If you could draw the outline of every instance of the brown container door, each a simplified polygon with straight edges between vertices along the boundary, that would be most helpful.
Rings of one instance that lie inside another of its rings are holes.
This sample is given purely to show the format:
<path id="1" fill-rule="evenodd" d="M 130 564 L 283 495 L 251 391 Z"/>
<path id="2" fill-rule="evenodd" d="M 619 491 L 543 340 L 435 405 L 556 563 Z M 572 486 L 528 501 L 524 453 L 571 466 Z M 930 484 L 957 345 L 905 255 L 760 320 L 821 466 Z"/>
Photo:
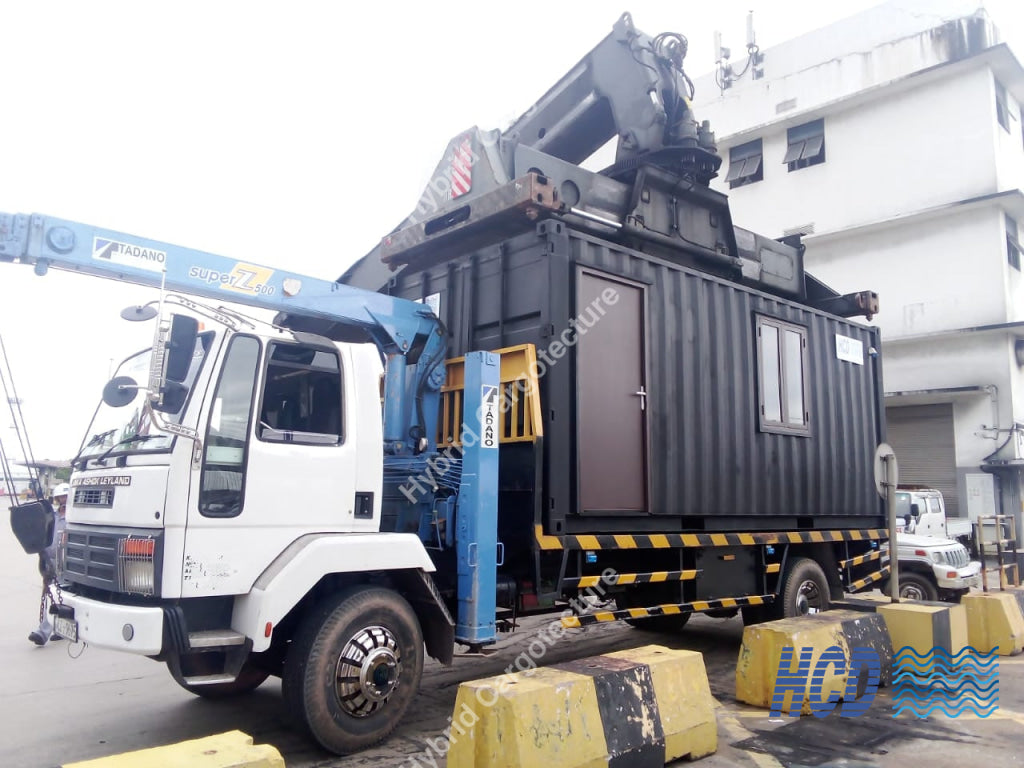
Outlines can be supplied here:
<path id="1" fill-rule="evenodd" d="M 642 288 L 581 271 L 579 275 L 577 313 L 582 332 L 578 338 L 577 358 L 579 493 L 581 514 L 647 511 L 646 421 L 644 292 Z"/>

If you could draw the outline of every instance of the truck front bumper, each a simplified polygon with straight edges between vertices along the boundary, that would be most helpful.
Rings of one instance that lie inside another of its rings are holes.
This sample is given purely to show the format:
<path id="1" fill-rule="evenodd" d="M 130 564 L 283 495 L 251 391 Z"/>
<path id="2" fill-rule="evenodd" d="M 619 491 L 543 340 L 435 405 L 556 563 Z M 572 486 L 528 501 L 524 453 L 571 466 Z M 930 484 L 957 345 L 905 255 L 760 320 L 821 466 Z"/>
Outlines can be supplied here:
<path id="1" fill-rule="evenodd" d="M 982 567 L 980 562 L 974 561 L 961 568 L 954 568 L 948 565 L 936 564 L 932 566 L 938 587 L 945 590 L 966 590 L 972 587 L 980 588 L 982 584 L 981 579 L 981 571 Z"/>
<path id="2" fill-rule="evenodd" d="M 73 615 L 65 618 L 75 623 L 77 638 L 67 638 L 85 642 L 93 646 L 148 656 L 158 655 L 162 651 L 164 615 L 163 609 L 159 607 L 143 607 L 112 604 L 81 597 L 65 592 L 63 604 L 73 609 Z M 57 632 L 63 634 L 62 627 L 66 630 L 68 626 L 62 622 L 54 622 Z"/>

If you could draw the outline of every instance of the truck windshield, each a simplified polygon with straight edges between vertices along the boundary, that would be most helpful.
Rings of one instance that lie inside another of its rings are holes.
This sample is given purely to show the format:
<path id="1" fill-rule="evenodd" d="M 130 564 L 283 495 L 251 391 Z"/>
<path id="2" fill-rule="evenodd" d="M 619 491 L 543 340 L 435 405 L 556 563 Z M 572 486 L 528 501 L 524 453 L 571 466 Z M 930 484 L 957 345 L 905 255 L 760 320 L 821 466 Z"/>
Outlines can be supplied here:
<path id="1" fill-rule="evenodd" d="M 146 394 L 139 390 L 131 403 L 123 407 L 115 408 L 101 402 L 95 414 L 82 448 L 76 458 L 83 459 L 94 458 L 109 451 L 111 455 L 160 452 L 168 450 L 174 437 L 154 428 L 143 407 Z M 118 368 L 114 376 L 128 376 L 144 387 L 148 381 L 152 351 L 148 349 L 127 358 Z M 212 339 L 212 333 L 206 332 L 197 337 L 192 359 L 184 385 L 190 390 L 201 368 Z M 167 422 L 179 424 L 188 400 L 184 398 L 180 411 L 174 413 L 164 412 L 160 416 Z"/>

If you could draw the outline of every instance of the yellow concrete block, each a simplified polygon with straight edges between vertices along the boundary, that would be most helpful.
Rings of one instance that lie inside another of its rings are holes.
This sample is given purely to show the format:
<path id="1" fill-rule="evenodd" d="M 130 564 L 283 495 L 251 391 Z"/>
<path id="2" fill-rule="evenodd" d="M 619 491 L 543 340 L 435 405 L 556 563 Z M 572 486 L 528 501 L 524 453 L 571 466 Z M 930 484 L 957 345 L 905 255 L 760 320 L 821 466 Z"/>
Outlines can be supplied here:
<path id="1" fill-rule="evenodd" d="M 609 656 L 647 665 L 652 677 L 665 740 L 666 762 L 688 755 L 691 760 L 717 751 L 717 720 L 715 714 L 715 701 L 711 693 L 702 654 L 694 651 L 674 650 L 660 646 L 653 645 L 606 654 Z"/>
<path id="2" fill-rule="evenodd" d="M 270 745 L 254 745 L 252 737 L 240 731 L 233 731 L 225 733 L 164 746 L 131 752 L 64 765 L 63 768 L 285 768 L 285 763 L 277 749 Z"/>
<path id="3" fill-rule="evenodd" d="M 830 647 L 836 646 L 842 649 L 845 658 L 850 658 L 850 649 L 842 629 L 842 618 L 868 617 L 873 614 L 848 611 L 832 611 L 827 614 L 836 620 L 822 621 L 817 619 L 817 615 L 779 620 L 745 627 L 736 670 L 736 696 L 739 701 L 770 710 L 780 660 L 785 646 L 794 648 L 791 666 L 795 672 L 800 656 L 800 648 L 813 647 L 810 667 L 812 671 L 823 653 Z M 829 666 L 824 676 L 822 687 L 822 697 L 827 698 L 830 691 L 836 691 L 841 695 L 845 691 L 847 679 L 845 672 L 837 674 L 834 666 Z M 801 708 L 802 714 L 811 714 L 809 698 L 806 693 Z M 787 694 L 783 711 L 788 713 L 792 694 Z"/>
<path id="4" fill-rule="evenodd" d="M 1004 656 L 1016 655 L 1024 651 L 1024 612 L 1022 608 L 1023 599 L 1019 598 L 1016 589 L 998 592 L 982 593 L 972 593 L 963 596 L 961 605 L 966 609 L 969 644 L 978 652 L 987 652 L 998 647 L 998 654 Z"/>
<path id="5" fill-rule="evenodd" d="M 462 683 L 458 690 L 452 722 L 447 763 L 450 768 L 522 768 L 542 765 L 546 768 L 605 768 L 607 764 L 605 737 L 593 678 L 552 668 L 540 668 L 529 673 L 507 675 Z"/>
<path id="6" fill-rule="evenodd" d="M 658 645 L 572 661 L 528 672 L 461 683 L 457 696 L 450 733 L 435 751 L 447 751 L 448 768 L 606 768 L 610 766 L 661 765 L 683 756 L 697 758 L 714 752 L 717 747 L 717 719 L 702 656 L 697 652 L 672 650 Z"/>
<path id="7" fill-rule="evenodd" d="M 968 633 L 967 612 L 963 605 L 949 604 L 945 606 L 927 605 L 911 602 L 901 602 L 896 604 L 880 605 L 876 611 L 884 618 L 894 652 L 909 646 L 922 655 L 929 653 L 934 648 L 942 648 L 954 655 L 968 645 Z"/>

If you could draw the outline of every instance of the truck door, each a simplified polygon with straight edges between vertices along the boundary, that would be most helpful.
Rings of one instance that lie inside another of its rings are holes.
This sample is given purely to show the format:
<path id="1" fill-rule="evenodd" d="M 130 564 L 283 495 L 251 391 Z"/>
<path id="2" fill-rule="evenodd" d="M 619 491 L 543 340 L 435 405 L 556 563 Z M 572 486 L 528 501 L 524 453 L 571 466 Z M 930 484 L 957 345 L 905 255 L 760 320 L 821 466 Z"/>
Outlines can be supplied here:
<path id="1" fill-rule="evenodd" d="M 946 537 L 946 519 L 941 499 L 933 495 L 929 495 L 920 500 L 923 506 L 922 515 L 926 523 L 923 530 L 916 531 L 925 536 L 942 538 Z"/>
<path id="2" fill-rule="evenodd" d="M 182 583 L 182 597 L 213 593 L 234 594 L 246 592 L 256 578 L 293 541 L 304 533 L 360 529 L 362 509 L 355 508 L 355 441 L 354 426 L 345 434 L 342 359 L 337 349 L 328 344 L 264 341 L 239 333 L 230 340 L 210 404 L 201 466 L 194 469 Z"/>
<path id="3" fill-rule="evenodd" d="M 579 334 L 577 360 L 578 399 L 577 403 L 579 467 L 579 509 L 582 514 L 646 511 L 647 507 L 647 434 L 648 393 L 646 387 L 645 332 L 645 297 L 643 288 L 582 270 L 579 274 L 577 297 L 578 323 L 588 326 L 586 332 Z"/>

